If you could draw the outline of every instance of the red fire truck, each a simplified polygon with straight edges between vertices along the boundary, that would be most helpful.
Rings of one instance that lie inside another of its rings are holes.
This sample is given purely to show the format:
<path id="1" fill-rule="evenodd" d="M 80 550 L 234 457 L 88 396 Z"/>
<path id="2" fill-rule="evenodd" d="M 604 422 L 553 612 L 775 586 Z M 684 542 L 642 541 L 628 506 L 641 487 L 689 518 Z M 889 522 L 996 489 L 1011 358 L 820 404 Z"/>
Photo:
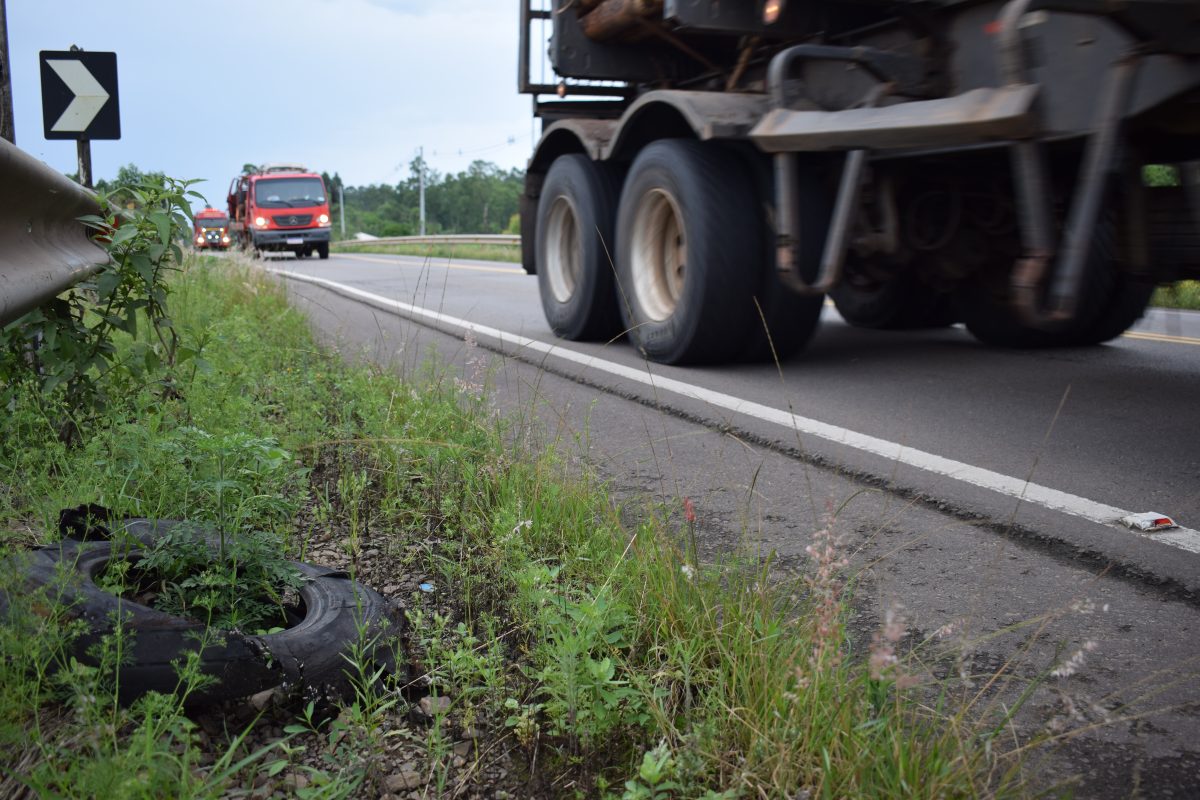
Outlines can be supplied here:
<path id="1" fill-rule="evenodd" d="M 206 207 L 194 215 L 194 244 L 197 249 L 210 249 L 227 250 L 232 240 L 229 234 L 229 219 L 226 213 L 210 207 Z"/>
<path id="2" fill-rule="evenodd" d="M 256 256 L 266 251 L 295 253 L 297 257 L 307 257 L 316 252 L 321 259 L 328 259 L 330 236 L 330 211 L 326 189 L 320 176 L 299 165 L 289 164 L 272 164 L 246 171 L 232 181 L 228 196 L 231 235 L 236 243 Z"/>

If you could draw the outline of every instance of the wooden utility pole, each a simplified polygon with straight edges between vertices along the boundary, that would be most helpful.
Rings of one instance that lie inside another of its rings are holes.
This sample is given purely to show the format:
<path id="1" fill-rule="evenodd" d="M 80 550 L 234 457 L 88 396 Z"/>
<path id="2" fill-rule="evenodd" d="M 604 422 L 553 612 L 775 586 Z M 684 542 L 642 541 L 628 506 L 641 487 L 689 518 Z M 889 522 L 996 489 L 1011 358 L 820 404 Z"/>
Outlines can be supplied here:
<path id="1" fill-rule="evenodd" d="M 13 116 L 13 105 L 7 29 L 5 0 L 0 0 L 0 136 L 15 145 L 15 126 Z"/>

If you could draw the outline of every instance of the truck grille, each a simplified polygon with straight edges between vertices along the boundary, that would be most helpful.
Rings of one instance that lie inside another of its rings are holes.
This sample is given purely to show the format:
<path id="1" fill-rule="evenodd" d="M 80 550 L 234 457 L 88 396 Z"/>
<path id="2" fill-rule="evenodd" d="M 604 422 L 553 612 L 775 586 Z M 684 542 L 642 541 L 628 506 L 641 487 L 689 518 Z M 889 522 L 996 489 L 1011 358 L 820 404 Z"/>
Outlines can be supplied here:
<path id="1" fill-rule="evenodd" d="M 275 224 L 280 227 L 298 227 L 310 225 L 312 219 L 312 215 L 275 215 L 274 220 Z"/>

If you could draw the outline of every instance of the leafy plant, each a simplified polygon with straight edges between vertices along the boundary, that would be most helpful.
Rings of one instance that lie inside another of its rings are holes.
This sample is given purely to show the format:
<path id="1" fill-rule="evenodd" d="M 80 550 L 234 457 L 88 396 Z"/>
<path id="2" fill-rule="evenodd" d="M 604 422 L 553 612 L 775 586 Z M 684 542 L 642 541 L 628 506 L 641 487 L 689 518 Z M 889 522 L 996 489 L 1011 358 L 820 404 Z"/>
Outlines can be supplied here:
<path id="1" fill-rule="evenodd" d="M 179 268 L 183 254 L 177 240 L 187 227 L 191 214 L 188 196 L 200 196 L 187 188 L 192 182 L 163 177 L 118 190 L 137 199 L 132 209 L 85 216 L 80 220 L 95 232 L 93 238 L 107 250 L 108 260 L 93 276 L 62 297 L 53 300 L 0 330 L 0 403 L 11 401 L 15 387 L 28 380 L 36 383 L 45 397 L 61 404 L 60 436 L 69 442 L 77 439 L 80 419 L 104 411 L 113 396 L 119 396 L 145 381 L 157 381 L 168 396 L 175 392 L 173 368 L 189 355 L 180 350 L 174 323 L 167 311 L 168 273 Z M 118 332 L 129 335 L 128 345 L 119 349 L 114 338 Z M 101 208 L 107 208 L 107 195 L 99 198 Z"/>
<path id="2" fill-rule="evenodd" d="M 612 732 L 627 725 L 635 727 L 648 720 L 640 693 L 618 674 L 619 652 L 629 644 L 626 638 L 632 619 L 627 609 L 602 590 L 578 603 L 550 592 L 543 607 L 542 619 L 546 644 L 538 654 L 542 665 L 535 675 L 546 696 L 543 707 L 551 723 L 551 731 L 586 749 L 607 740 Z"/>
<path id="3" fill-rule="evenodd" d="M 228 536 L 289 519 L 296 509 L 295 500 L 289 500 L 283 490 L 303 477 L 307 471 L 295 464 L 291 454 L 272 437 L 257 437 L 241 432 L 211 434 L 196 427 L 184 427 L 175 435 L 165 439 L 159 444 L 164 454 L 185 468 L 186 517 L 193 521 L 214 523 L 218 531 L 220 554 L 225 557 Z"/>
<path id="4" fill-rule="evenodd" d="M 303 575 L 284 558 L 282 544 L 277 537 L 262 531 L 243 532 L 225 539 L 217 552 L 202 530 L 190 525 L 178 525 L 157 540 L 137 564 L 137 572 L 154 594 L 153 605 L 163 611 L 195 618 L 222 629 L 256 630 L 283 626 L 286 622 L 282 609 L 287 591 L 299 589 L 303 584 Z"/>
<path id="5" fill-rule="evenodd" d="M 359 556 L 360 541 L 364 526 L 363 512 L 363 499 L 369 485 L 369 477 L 365 470 L 352 470 L 344 468 L 337 482 L 337 488 L 344 510 L 348 513 L 349 531 L 345 546 L 347 552 L 356 564 Z"/>
<path id="6" fill-rule="evenodd" d="M 285 546 L 280 537 L 254 526 L 289 516 L 294 507 L 278 490 L 304 472 L 293 464 L 291 454 L 270 438 L 259 438 L 240 433 L 213 435 L 195 428 L 184 428 L 180 436 L 167 440 L 161 446 L 188 466 L 189 520 L 215 523 L 216 532 L 206 534 L 203 528 L 190 524 L 176 526 L 159 539 L 139 563 L 140 573 L 155 582 L 157 594 L 155 605 L 165 611 L 204 619 L 208 624 L 222 628 L 253 629 L 284 624 L 282 611 L 285 594 L 302 586 L 303 576 L 284 558 Z"/>
<path id="7" fill-rule="evenodd" d="M 283 492 L 305 473 L 273 438 L 234 433 L 215 435 L 193 427 L 184 427 L 152 444 L 149 460 L 144 451 L 110 456 L 103 466 L 127 483 L 130 473 L 152 471 L 160 482 L 180 481 L 175 508 L 190 522 L 169 528 L 137 562 L 115 561 L 99 580 L 112 591 L 149 594 L 155 607 L 165 612 L 189 616 L 220 628 L 251 630 L 285 625 L 283 610 L 286 594 L 302 586 L 302 575 L 285 559 L 286 542 L 266 528 L 290 518 L 296 506 Z"/>
<path id="8" fill-rule="evenodd" d="M 674 769 L 674 760 L 670 749 L 665 741 L 644 754 L 637 777 L 626 782 L 623 800 L 663 800 L 672 796 L 672 792 L 679 789 L 679 785 L 671 779 Z"/>

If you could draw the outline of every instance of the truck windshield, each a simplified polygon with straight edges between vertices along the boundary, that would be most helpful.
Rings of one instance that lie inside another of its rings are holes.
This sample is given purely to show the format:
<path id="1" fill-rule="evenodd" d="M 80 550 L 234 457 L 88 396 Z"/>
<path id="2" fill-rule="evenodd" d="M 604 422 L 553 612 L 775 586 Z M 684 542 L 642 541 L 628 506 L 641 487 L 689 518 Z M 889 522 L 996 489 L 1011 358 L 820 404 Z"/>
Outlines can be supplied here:
<path id="1" fill-rule="evenodd" d="M 227 227 L 229 221 L 227 217 L 206 217 L 204 218 L 197 218 L 195 222 L 197 228 L 220 228 Z"/>
<path id="2" fill-rule="evenodd" d="M 258 180 L 255 185 L 255 201 L 259 206 L 268 208 L 313 206 L 325 203 L 325 194 L 322 182 L 317 178 L 274 178 Z"/>

